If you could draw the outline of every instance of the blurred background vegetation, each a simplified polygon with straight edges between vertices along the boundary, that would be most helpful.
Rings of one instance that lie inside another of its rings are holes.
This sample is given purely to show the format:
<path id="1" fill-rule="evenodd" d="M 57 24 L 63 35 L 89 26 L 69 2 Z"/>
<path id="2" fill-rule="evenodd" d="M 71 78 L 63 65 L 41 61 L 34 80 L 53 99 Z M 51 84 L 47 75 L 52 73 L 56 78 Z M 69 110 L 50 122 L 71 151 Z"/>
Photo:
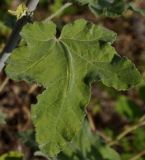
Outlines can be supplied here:
<path id="1" fill-rule="evenodd" d="M 87 122 L 85 122 L 84 127 L 82 131 L 71 146 L 58 156 L 58 159 L 63 160 L 119 160 L 119 155 L 121 160 L 145 160 L 145 84 L 144 82 L 137 87 L 124 92 L 118 92 L 111 88 L 107 88 L 100 83 L 96 83 L 92 84 L 92 96 L 91 101 L 87 108 Z M 31 122 L 30 113 L 30 105 L 37 102 L 36 96 L 43 92 L 43 88 L 39 87 L 34 84 L 30 85 L 25 82 L 15 82 L 7 78 L 4 72 L 0 73 L 0 156 L 0 160 L 9 159 L 21 160 L 23 156 L 25 160 L 40 159 L 44 160 L 47 159 L 39 150 L 35 140 L 34 128 Z M 136 65 L 145 78 L 145 16 L 131 11 L 126 12 L 121 16 L 112 18 L 108 18 L 103 16 L 94 16 L 89 10 L 87 6 L 82 7 L 76 3 L 67 9 L 60 15 L 54 19 L 58 26 L 58 30 L 61 30 L 62 26 L 67 23 L 79 18 L 84 18 L 97 24 L 103 25 L 118 33 L 118 37 L 114 45 L 114 46 L 120 55 L 129 57 Z M 0 50 L 2 50 L 7 40 L 17 19 L 8 13 L 8 9 L 15 10 L 18 4 L 24 1 L 20 0 L 0 0 Z M 40 21 L 54 13 L 67 1 L 64 0 L 41 0 L 34 16 L 34 20 Z M 145 9 L 145 1 L 142 5 Z"/>

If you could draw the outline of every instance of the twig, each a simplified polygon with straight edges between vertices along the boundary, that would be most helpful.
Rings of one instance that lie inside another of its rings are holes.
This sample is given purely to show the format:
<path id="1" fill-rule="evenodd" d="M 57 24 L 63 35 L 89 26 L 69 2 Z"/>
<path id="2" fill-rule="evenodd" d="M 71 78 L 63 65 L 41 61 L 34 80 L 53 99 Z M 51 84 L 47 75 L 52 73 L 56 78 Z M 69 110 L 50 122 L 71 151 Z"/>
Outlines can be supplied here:
<path id="1" fill-rule="evenodd" d="M 37 84 L 33 84 L 30 88 L 28 92 L 28 94 L 32 94 L 38 87 L 38 85 Z"/>
<path id="2" fill-rule="evenodd" d="M 9 78 L 7 76 L 0 86 L 0 94 L 2 92 L 9 80 Z"/>
<path id="3" fill-rule="evenodd" d="M 10 55 L 13 50 L 14 49 L 15 49 L 19 42 L 21 38 L 20 33 L 23 27 L 29 22 L 30 22 L 30 18 L 32 17 L 27 16 L 23 16 L 21 19 L 17 20 L 17 21 L 11 34 L 6 44 L 6 45 L 3 50 L 0 54 L 0 71 L 2 70 L 4 66 L 6 61 Z M 27 8 L 28 6 L 28 11 L 32 12 L 36 9 L 37 5 L 39 2 L 39 0 L 27 0 L 26 2 Z"/>
<path id="4" fill-rule="evenodd" d="M 95 126 L 93 118 L 90 112 L 88 110 L 87 114 L 88 120 L 92 131 L 95 132 L 96 132 L 96 126 Z"/>
<path id="5" fill-rule="evenodd" d="M 101 131 L 97 130 L 96 133 L 103 139 L 106 144 L 110 141 L 111 141 L 111 138 Z"/>
<path id="6" fill-rule="evenodd" d="M 119 141 L 125 137 L 125 136 L 139 128 L 143 126 L 145 126 L 145 116 L 143 116 L 143 118 L 142 116 L 137 124 L 127 128 L 121 133 L 118 135 L 116 139 L 108 143 L 109 146 L 114 146 L 112 145 L 118 144 Z"/>
<path id="7" fill-rule="evenodd" d="M 130 160 L 137 160 L 143 156 L 145 155 L 145 150 L 139 153 L 135 156 L 129 159 Z"/>
<path id="8" fill-rule="evenodd" d="M 111 138 L 107 136 L 102 132 L 96 129 L 96 127 L 92 116 L 90 112 L 88 111 L 87 110 L 87 115 L 90 126 L 90 127 L 92 131 L 92 132 L 97 133 L 107 144 L 110 140 L 111 142 Z"/>
<path id="9" fill-rule="evenodd" d="M 51 20 L 55 17 L 56 17 L 61 14 L 64 10 L 72 5 L 73 4 L 69 2 L 69 3 L 64 4 L 59 10 L 44 20 L 44 22 L 47 22 Z"/>

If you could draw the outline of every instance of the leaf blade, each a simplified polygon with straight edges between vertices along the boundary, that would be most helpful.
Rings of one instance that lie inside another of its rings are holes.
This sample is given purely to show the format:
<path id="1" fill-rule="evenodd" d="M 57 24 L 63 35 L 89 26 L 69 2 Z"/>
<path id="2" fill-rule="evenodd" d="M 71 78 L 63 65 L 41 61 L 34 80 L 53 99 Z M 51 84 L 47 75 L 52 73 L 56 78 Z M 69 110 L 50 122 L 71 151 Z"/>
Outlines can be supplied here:
<path id="1" fill-rule="evenodd" d="M 129 60 L 119 57 L 114 49 L 111 45 L 116 38 L 116 34 L 102 27 L 99 27 L 82 19 L 74 22 L 73 24 L 69 24 L 64 27 L 59 39 L 55 39 L 56 27 L 52 22 L 46 23 L 37 23 L 26 26 L 23 31 L 22 34 L 28 46 L 23 46 L 15 50 L 7 63 L 6 72 L 10 77 L 16 80 L 25 80 L 31 83 L 34 82 L 41 84 L 46 89 L 38 98 L 38 103 L 32 107 L 32 117 L 36 130 L 36 138 L 41 150 L 46 154 L 50 156 L 53 156 L 60 152 L 72 139 L 79 131 L 80 129 L 85 115 L 84 110 L 90 99 L 90 82 L 100 80 L 106 85 L 121 90 L 127 89 L 131 86 L 133 86 L 140 82 L 141 77 L 140 74 L 135 67 Z"/>

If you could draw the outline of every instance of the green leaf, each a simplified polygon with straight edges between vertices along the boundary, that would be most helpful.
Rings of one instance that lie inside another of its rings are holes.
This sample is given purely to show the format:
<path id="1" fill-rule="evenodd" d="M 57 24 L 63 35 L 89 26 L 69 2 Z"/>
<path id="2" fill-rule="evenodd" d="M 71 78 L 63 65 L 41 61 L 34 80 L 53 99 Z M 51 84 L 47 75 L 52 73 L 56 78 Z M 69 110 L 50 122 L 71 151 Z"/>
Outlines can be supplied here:
<path id="1" fill-rule="evenodd" d="M 21 34 L 23 38 L 26 42 L 28 46 L 22 46 L 15 50 L 7 63 L 6 72 L 8 76 L 15 80 L 25 80 L 29 82 L 35 82 L 41 84 L 46 89 L 38 98 L 38 103 L 32 107 L 32 117 L 36 130 L 36 138 L 40 148 L 47 155 L 53 156 L 60 152 L 72 139 L 79 131 L 81 127 L 85 114 L 84 110 L 90 99 L 90 83 L 97 80 L 102 81 L 106 86 L 113 87 L 119 90 L 124 90 L 139 83 L 141 79 L 140 74 L 128 58 L 122 58 L 117 54 L 115 50 L 111 45 L 116 38 L 116 34 L 113 32 L 100 26 L 97 26 L 84 20 L 78 20 L 73 23 L 65 25 L 59 38 L 56 38 L 56 28 L 55 24 L 51 22 L 47 23 L 40 23 L 29 24 L 25 26 Z"/>
<path id="2" fill-rule="evenodd" d="M 55 0 L 53 5 L 50 6 L 50 8 L 52 12 L 53 13 L 54 13 L 59 10 L 62 6 L 63 4 L 63 0 Z"/>
<path id="3" fill-rule="evenodd" d="M 122 14 L 125 10 L 126 9 L 126 5 L 124 0 L 75 0 L 77 1 L 84 5 L 84 4 L 88 4 L 89 7 L 92 12 L 96 15 L 112 16 L 118 16 Z"/>
<path id="4" fill-rule="evenodd" d="M 145 129 L 143 128 L 138 128 L 138 129 L 134 131 L 134 139 L 131 145 L 132 145 L 135 151 L 140 152 L 144 149 L 142 148 L 145 148 L 145 136 L 144 132 L 145 134 Z"/>
<path id="5" fill-rule="evenodd" d="M 144 84 L 140 86 L 139 91 L 139 95 L 143 102 L 145 103 L 145 84 Z"/>
<path id="6" fill-rule="evenodd" d="M 121 155 L 121 160 L 126 160 L 131 159 L 140 153 L 142 153 L 144 148 L 145 148 L 145 129 L 143 128 L 139 128 L 137 129 L 133 132 L 132 133 L 131 137 L 128 138 L 128 137 L 123 138 L 120 142 L 120 146 L 123 148 L 123 152 L 119 155 Z M 141 159 L 141 156 L 139 159 L 139 156 L 137 160 L 144 160 L 144 155 Z"/>
<path id="7" fill-rule="evenodd" d="M 34 131 L 30 130 L 26 130 L 28 131 L 20 132 L 18 133 L 18 137 L 22 143 L 23 144 L 29 147 L 34 150 L 38 149 L 38 146 L 35 140 L 35 138 Z"/>
<path id="8" fill-rule="evenodd" d="M 9 152 L 5 154 L 1 156 L 0 155 L 0 160 L 22 160 L 23 159 L 23 155 L 21 153 L 17 152 Z"/>
<path id="9" fill-rule="evenodd" d="M 58 155 L 58 160 L 97 160 L 120 160 L 120 156 L 119 155 L 116 151 L 105 144 L 102 141 L 96 133 L 92 133 L 89 127 L 88 123 L 84 123 L 83 127 L 81 131 L 75 138 L 73 141 L 62 153 Z"/>
<path id="10" fill-rule="evenodd" d="M 6 35 L 10 33 L 11 29 L 4 24 L 4 23 L 0 21 L 0 37 L 2 35 Z"/>
<path id="11" fill-rule="evenodd" d="M 129 4 L 129 8 L 134 11 L 140 14 L 145 16 L 145 7 L 143 8 L 142 8 L 134 3 L 132 2 L 130 3 Z"/>
<path id="12" fill-rule="evenodd" d="M 123 116 L 129 119 L 130 120 L 136 120 L 136 119 L 141 117 L 143 114 L 141 110 L 134 102 L 130 100 L 126 97 L 124 96 L 120 96 L 117 101 L 116 104 L 116 108 L 115 108 L 117 112 L 121 114 Z"/>

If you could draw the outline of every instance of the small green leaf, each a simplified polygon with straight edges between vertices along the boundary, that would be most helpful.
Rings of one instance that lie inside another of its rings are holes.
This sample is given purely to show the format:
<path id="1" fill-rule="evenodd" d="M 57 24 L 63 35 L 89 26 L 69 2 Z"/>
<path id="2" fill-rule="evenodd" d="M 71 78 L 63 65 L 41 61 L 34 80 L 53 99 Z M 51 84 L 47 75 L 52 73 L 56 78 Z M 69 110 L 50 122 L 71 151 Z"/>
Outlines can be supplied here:
<path id="1" fill-rule="evenodd" d="M 65 25 L 59 38 L 56 38 L 56 28 L 55 24 L 51 22 L 47 23 L 40 23 L 29 24 L 25 26 L 21 34 L 23 38 L 26 42 L 28 46 L 22 46 L 16 49 L 10 58 L 7 63 L 6 72 L 8 76 L 15 80 L 25 80 L 29 82 L 35 82 L 41 84 L 46 89 L 38 98 L 38 103 L 32 107 L 32 117 L 36 130 L 36 138 L 40 148 L 47 155 L 53 156 L 60 152 L 72 139 L 79 131 L 81 127 L 85 114 L 84 110 L 90 99 L 90 82 L 99 80 L 107 86 L 120 90 L 124 90 L 139 83 L 141 79 L 141 76 L 131 61 L 126 58 L 122 58 L 117 54 L 115 50 L 111 45 L 116 38 L 116 34 L 113 32 L 100 26 L 90 23 L 84 20 L 78 20 L 73 23 Z"/>
<path id="2" fill-rule="evenodd" d="M 106 145 L 102 146 L 101 145 L 99 149 L 101 154 L 103 158 L 103 160 L 121 160 L 119 154 L 113 149 Z"/>
<path id="3" fill-rule="evenodd" d="M 9 152 L 5 154 L 1 156 L 0 155 L 0 160 L 22 160 L 23 158 L 23 157 L 22 153 L 16 152 Z"/>
<path id="4" fill-rule="evenodd" d="M 4 35 L 4 36 L 9 34 L 11 30 L 10 28 L 5 25 L 1 20 L 0 22 L 0 36 L 3 35 Z"/>
<path id="5" fill-rule="evenodd" d="M 59 10 L 62 6 L 63 4 L 63 0 L 56 0 L 53 2 L 55 3 L 50 6 L 50 11 L 51 9 L 52 13 L 54 13 Z"/>
<path id="6" fill-rule="evenodd" d="M 120 96 L 117 102 L 116 103 L 116 108 L 115 108 L 117 112 L 121 114 L 123 116 L 129 119 L 130 120 L 135 120 L 144 114 L 142 112 L 141 110 L 134 102 L 130 100 L 126 97 L 124 96 Z"/>

